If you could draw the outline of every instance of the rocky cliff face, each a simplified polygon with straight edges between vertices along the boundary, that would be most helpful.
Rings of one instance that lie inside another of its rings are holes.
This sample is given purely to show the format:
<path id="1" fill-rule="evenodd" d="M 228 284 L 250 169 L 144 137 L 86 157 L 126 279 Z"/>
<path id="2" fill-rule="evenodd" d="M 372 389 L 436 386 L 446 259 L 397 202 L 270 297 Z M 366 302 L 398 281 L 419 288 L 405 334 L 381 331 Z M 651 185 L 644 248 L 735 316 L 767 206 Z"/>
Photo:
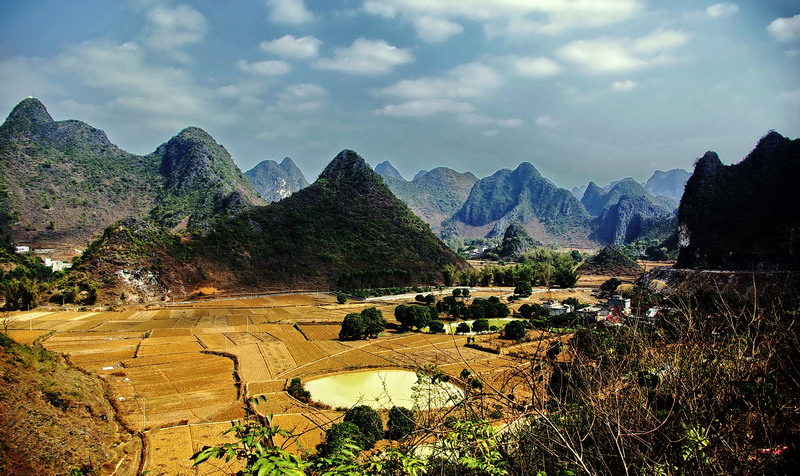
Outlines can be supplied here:
<path id="1" fill-rule="evenodd" d="M 796 185 L 800 182 L 800 139 L 792 140 L 772 131 L 760 140 L 752 152 L 739 164 L 724 166 L 715 152 L 708 152 L 696 162 L 694 172 L 688 182 L 678 212 L 680 249 L 676 267 L 683 268 L 729 269 L 800 269 L 800 215 L 797 211 Z"/>
<path id="2" fill-rule="evenodd" d="M 293 193 L 302 189 L 309 185 L 301 171 L 289 157 L 285 157 L 280 164 L 275 161 L 269 160 L 262 161 L 253 168 L 245 173 L 245 175 L 262 198 L 269 202 L 275 202 L 287 197 Z"/>

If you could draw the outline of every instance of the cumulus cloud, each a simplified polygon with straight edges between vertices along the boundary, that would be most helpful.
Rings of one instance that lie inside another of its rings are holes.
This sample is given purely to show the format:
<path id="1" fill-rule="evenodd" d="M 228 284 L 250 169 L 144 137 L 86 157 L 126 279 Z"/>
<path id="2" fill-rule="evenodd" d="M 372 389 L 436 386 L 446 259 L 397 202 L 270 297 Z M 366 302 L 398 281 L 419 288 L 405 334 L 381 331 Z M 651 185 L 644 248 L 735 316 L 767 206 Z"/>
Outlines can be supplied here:
<path id="1" fill-rule="evenodd" d="M 281 23 L 295 24 L 298 25 L 307 23 L 313 20 L 313 15 L 306 7 L 303 0 L 266 0 L 266 4 L 269 11 L 269 18 L 273 21 Z"/>
<path id="2" fill-rule="evenodd" d="M 446 40 L 453 36 L 463 32 L 463 27 L 459 24 L 445 19 L 426 16 L 422 16 L 414 19 L 413 23 L 419 38 L 426 43 L 438 43 Z"/>
<path id="3" fill-rule="evenodd" d="M 393 46 L 382 40 L 371 40 L 363 38 L 357 38 L 349 47 L 335 49 L 333 58 L 324 58 L 315 62 L 314 66 L 320 69 L 336 71 L 352 75 L 363 75 L 370 76 L 381 75 L 389 73 L 397 66 L 413 62 L 414 58 L 410 50 Z"/>
<path id="4" fill-rule="evenodd" d="M 559 73 L 561 70 L 561 66 L 554 60 L 544 57 L 525 57 L 514 59 L 512 65 L 514 70 L 521 75 L 532 78 L 539 78 L 552 76 Z"/>
<path id="5" fill-rule="evenodd" d="M 449 19 L 458 18 L 482 22 L 488 34 L 492 36 L 503 36 L 512 38 L 517 35 L 535 33 L 557 33 L 567 29 L 604 26 L 620 22 L 630 18 L 641 9 L 640 0 L 550 0 L 546 1 L 504 0 L 441 0 L 433 1 L 411 0 L 366 0 L 363 5 L 363 11 L 391 18 L 399 14 L 412 19 L 424 16 Z"/>
<path id="6" fill-rule="evenodd" d="M 611 89 L 618 92 L 627 92 L 631 91 L 639 85 L 635 81 L 631 80 L 626 80 L 624 81 L 616 81 L 611 83 Z"/>
<path id="7" fill-rule="evenodd" d="M 286 35 L 282 37 L 271 41 L 265 41 L 260 44 L 259 49 L 285 58 L 303 60 L 314 58 L 318 55 L 319 49 L 323 42 L 312 36 L 306 36 L 298 38 L 292 35 Z"/>
<path id="8" fill-rule="evenodd" d="M 291 72 L 292 68 L 290 64 L 284 61 L 277 60 L 263 61 L 254 63 L 250 63 L 244 60 L 239 60 L 236 64 L 239 70 L 250 74 L 264 76 L 279 76 Z"/>
<path id="9" fill-rule="evenodd" d="M 284 110 L 296 112 L 304 112 L 318 109 L 324 106 L 327 93 L 325 89 L 318 85 L 307 83 L 289 85 L 278 95 L 277 100 L 278 107 Z"/>
<path id="10" fill-rule="evenodd" d="M 783 42 L 792 42 L 800 39 L 800 14 L 795 15 L 795 16 L 787 18 L 777 18 L 766 27 L 771 36 L 777 40 Z"/>
<path id="11" fill-rule="evenodd" d="M 410 80 L 402 80 L 379 91 L 378 94 L 384 95 L 418 99 L 431 98 L 464 98 L 481 96 L 503 84 L 503 77 L 494 69 L 481 63 L 474 62 L 458 66 L 448 71 L 444 77 L 429 77 Z"/>
<path id="12" fill-rule="evenodd" d="M 411 117 L 428 116 L 443 113 L 468 113 L 473 111 L 475 107 L 465 102 L 456 101 L 449 99 L 426 99 L 424 100 L 414 100 L 399 104 L 394 104 L 388 105 L 376 111 L 377 114 L 389 116 Z"/>
<path id="13" fill-rule="evenodd" d="M 614 39 L 604 38 L 592 40 L 579 40 L 568 43 L 556 50 L 556 55 L 563 60 L 573 64 L 580 69 L 592 73 L 610 73 L 631 71 L 675 61 L 672 51 L 688 43 L 690 37 L 683 32 L 675 31 L 657 31 L 649 35 L 635 40 L 627 39 Z"/>
<path id="14" fill-rule="evenodd" d="M 535 124 L 540 127 L 553 128 L 557 127 L 561 125 L 561 121 L 558 120 L 552 117 L 547 115 L 536 117 Z"/>
<path id="15" fill-rule="evenodd" d="M 730 3 L 718 3 L 710 6 L 705 9 L 707 15 L 712 18 L 719 18 L 735 14 L 739 11 L 738 5 Z"/>
<path id="16" fill-rule="evenodd" d="M 162 5 L 156 5 L 146 13 L 146 23 L 142 35 L 144 44 L 151 48 L 164 51 L 176 59 L 185 62 L 190 60 L 187 54 L 179 50 L 185 46 L 201 42 L 207 33 L 208 24 L 206 17 L 191 6 L 180 4 L 173 8 Z"/>

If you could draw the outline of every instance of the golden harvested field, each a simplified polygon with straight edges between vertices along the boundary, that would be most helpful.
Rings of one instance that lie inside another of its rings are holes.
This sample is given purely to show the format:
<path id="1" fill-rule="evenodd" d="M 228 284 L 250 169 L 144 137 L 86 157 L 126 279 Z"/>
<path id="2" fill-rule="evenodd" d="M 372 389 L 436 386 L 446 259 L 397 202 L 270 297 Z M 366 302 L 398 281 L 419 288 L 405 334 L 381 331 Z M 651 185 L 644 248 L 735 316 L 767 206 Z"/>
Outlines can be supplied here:
<path id="1" fill-rule="evenodd" d="M 306 380 L 328 374 L 370 368 L 417 368 L 431 363 L 455 378 L 466 368 L 481 376 L 488 387 L 524 398 L 525 364 L 512 356 L 493 354 L 466 347 L 466 336 L 402 333 L 389 329 L 378 339 L 340 342 L 337 337 L 344 315 L 376 306 L 391 323 L 396 304 L 414 301 L 407 296 L 336 304 L 335 295 L 311 294 L 211 300 L 143 310 L 106 312 L 58 311 L 15 313 L 10 336 L 28 344 L 43 336 L 41 344 L 50 350 L 67 355 L 74 364 L 107 380 L 121 419 L 134 429 L 144 431 L 147 450 L 145 468 L 151 475 L 206 474 L 213 472 L 211 464 L 192 469 L 189 456 L 203 445 L 227 441 L 219 434 L 230 426 L 230 420 L 241 418 L 246 398 L 264 394 L 267 400 L 257 411 L 276 415 L 274 422 L 301 434 L 300 443 L 309 450 L 324 440 L 324 429 L 342 417 L 343 412 L 318 410 L 289 396 L 284 390 L 293 376 Z M 511 288 L 476 290 L 475 295 L 509 295 Z M 588 291 L 565 291 L 551 294 L 587 300 Z M 530 298 L 536 302 L 549 294 L 544 291 Z"/>

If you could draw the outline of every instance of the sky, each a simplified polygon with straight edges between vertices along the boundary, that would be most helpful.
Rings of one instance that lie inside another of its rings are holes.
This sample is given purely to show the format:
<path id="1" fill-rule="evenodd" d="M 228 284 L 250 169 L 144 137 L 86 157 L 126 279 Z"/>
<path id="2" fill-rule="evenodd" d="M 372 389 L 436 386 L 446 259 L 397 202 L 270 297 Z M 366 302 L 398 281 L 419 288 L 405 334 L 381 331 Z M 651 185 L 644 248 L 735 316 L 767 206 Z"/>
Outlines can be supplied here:
<path id="1" fill-rule="evenodd" d="M 601 185 L 629 175 L 644 181 L 657 169 L 686 168 L 708 150 L 718 151 L 724 163 L 738 163 L 770 129 L 796 139 L 800 134 L 800 4 L 795 0 L 719 2 L 691 0 L 262 0 L 119 0 L 11 0 L 0 5 L 0 114 L 7 115 L 18 102 L 32 94 L 43 102 L 56 120 L 79 119 L 105 131 L 113 143 L 130 152 L 145 155 L 189 125 L 203 128 L 225 147 L 244 172 L 263 160 L 291 156 L 311 182 L 341 149 L 354 149 L 373 165 L 388 159 L 408 180 L 420 169 L 444 166 L 484 177 L 527 160 L 557 185 L 568 188 L 593 180 Z"/>

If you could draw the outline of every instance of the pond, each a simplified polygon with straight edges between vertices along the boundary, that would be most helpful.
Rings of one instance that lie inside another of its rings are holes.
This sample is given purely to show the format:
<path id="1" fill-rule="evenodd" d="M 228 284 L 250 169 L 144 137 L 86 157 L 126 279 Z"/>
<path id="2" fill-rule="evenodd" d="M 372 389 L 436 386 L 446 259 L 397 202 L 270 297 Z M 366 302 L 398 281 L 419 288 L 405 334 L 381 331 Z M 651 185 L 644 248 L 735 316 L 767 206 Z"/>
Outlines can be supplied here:
<path id="1" fill-rule="evenodd" d="M 372 370 L 332 375 L 304 382 L 305 387 L 311 394 L 312 399 L 329 405 L 334 408 L 343 407 L 349 408 L 358 405 L 366 405 L 377 409 L 381 408 L 388 409 L 394 406 L 424 409 L 451 406 L 462 399 L 464 395 L 463 390 L 448 382 L 430 383 L 430 378 L 419 379 L 415 372 L 404 370 Z"/>

